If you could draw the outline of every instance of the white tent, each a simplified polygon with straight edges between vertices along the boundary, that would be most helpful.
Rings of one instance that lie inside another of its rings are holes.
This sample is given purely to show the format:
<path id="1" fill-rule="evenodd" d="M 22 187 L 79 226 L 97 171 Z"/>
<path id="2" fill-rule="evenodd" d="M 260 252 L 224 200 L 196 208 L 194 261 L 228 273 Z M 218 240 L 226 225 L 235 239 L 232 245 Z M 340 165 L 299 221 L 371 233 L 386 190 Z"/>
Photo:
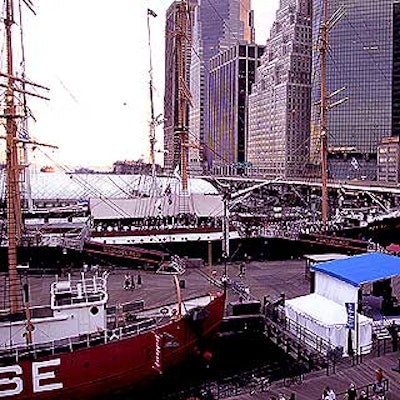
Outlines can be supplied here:
<path id="1" fill-rule="evenodd" d="M 313 332 L 330 343 L 334 346 L 342 346 L 345 353 L 348 349 L 347 336 L 349 331 L 347 324 L 349 316 L 346 307 L 346 303 L 352 303 L 356 311 L 358 305 L 360 288 L 364 284 L 384 279 L 400 276 L 400 258 L 380 253 L 367 253 L 347 258 L 323 263 L 311 266 L 311 271 L 315 272 L 315 293 L 285 301 L 285 312 L 287 317 Z M 369 353 L 372 342 L 372 328 L 373 320 L 354 311 L 354 330 L 352 334 L 352 349 Z"/>
<path id="2" fill-rule="evenodd" d="M 332 348 L 338 347 L 342 347 L 345 354 L 347 350 L 348 331 L 347 326 L 347 314 L 346 307 L 316 293 L 306 295 L 285 301 L 285 310 L 286 316 L 299 325 L 309 330 L 330 343 Z M 355 320 L 356 322 L 356 328 L 352 336 L 352 341 L 353 349 L 357 348 L 364 353 L 368 351 L 372 341 L 372 319 L 366 317 L 357 313 Z M 293 326 L 293 332 L 296 333 L 296 328 Z M 312 341 L 308 344 L 312 345 Z"/>

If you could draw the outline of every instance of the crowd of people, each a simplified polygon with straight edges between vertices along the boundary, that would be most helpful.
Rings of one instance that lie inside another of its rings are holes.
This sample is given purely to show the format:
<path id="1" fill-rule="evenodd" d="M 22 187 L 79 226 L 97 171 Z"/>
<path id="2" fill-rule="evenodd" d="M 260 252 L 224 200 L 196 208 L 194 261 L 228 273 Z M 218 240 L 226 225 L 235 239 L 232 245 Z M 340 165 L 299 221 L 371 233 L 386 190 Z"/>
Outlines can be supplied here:
<path id="1" fill-rule="evenodd" d="M 131 273 L 127 272 L 124 277 L 123 288 L 126 290 L 131 290 L 135 289 L 136 285 L 137 285 L 138 288 L 140 288 L 142 284 L 142 278 L 140 272 L 138 274 L 136 279 L 135 281 L 135 276 L 130 274 Z"/>
<path id="2" fill-rule="evenodd" d="M 375 377 L 373 385 L 370 385 L 357 389 L 355 383 L 350 383 L 349 387 L 345 392 L 342 398 L 343 393 L 340 394 L 340 397 L 337 396 L 333 388 L 329 386 L 326 386 L 321 395 L 321 400 L 337 400 L 341 399 L 348 400 L 385 400 L 387 399 L 384 388 L 383 381 L 384 376 L 382 368 L 378 368 L 375 372 Z M 271 397 L 270 400 L 295 400 L 295 394 L 293 393 L 288 397 L 283 394 L 284 393 L 279 393 L 278 397 L 274 396 Z"/>
<path id="3" fill-rule="evenodd" d="M 200 217 L 193 214 L 181 214 L 174 216 L 163 216 L 139 218 L 128 218 L 117 220 L 105 221 L 99 220 L 93 221 L 92 230 L 96 232 L 124 232 L 150 230 L 159 230 L 185 228 L 189 229 L 200 228 L 222 228 L 222 217 L 214 217 L 210 216 L 206 217 Z"/>
<path id="4" fill-rule="evenodd" d="M 374 383 L 372 387 L 372 393 L 369 392 L 367 388 L 362 388 L 358 392 L 355 383 L 350 383 L 349 387 L 345 393 L 344 398 L 346 400 L 386 400 L 385 392 L 383 384 L 383 372 L 382 368 L 378 368 L 375 372 L 375 376 Z M 322 392 L 321 400 L 336 400 L 337 398 L 335 393 L 333 389 L 328 386 Z"/>

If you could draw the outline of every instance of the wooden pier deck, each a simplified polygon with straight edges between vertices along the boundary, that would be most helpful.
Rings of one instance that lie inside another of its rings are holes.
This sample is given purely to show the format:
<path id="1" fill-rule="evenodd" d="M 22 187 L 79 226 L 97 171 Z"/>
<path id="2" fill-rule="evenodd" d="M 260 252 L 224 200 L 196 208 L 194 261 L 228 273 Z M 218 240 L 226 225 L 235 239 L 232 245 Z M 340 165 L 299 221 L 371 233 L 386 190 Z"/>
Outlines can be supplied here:
<path id="1" fill-rule="evenodd" d="M 325 371 L 322 370 L 305 375 L 304 382 L 300 384 L 294 384 L 288 387 L 285 386 L 283 381 L 273 382 L 269 390 L 263 393 L 257 392 L 253 395 L 248 392 L 230 398 L 237 400 L 248 400 L 252 399 L 265 400 L 270 400 L 274 396 L 278 399 L 279 394 L 283 394 L 288 400 L 293 392 L 296 400 L 320 400 L 324 389 L 327 385 L 335 390 L 337 400 L 345 399 L 344 394 L 349 387 L 350 383 L 354 383 L 358 389 L 357 395 L 361 394 L 361 388 L 374 383 L 376 369 L 380 367 L 384 370 L 384 376 L 389 380 L 389 389 L 386 394 L 386 400 L 400 400 L 400 373 L 392 370 L 399 363 L 400 353 L 389 353 L 388 355 L 367 360 L 356 366 L 337 369 L 336 373 L 327 376 Z M 369 392 L 369 399 L 373 400 L 371 386 Z"/>
<path id="2" fill-rule="evenodd" d="M 288 400 L 291 393 L 295 394 L 295 400 L 320 400 L 323 389 L 327 386 L 332 387 L 337 394 L 345 392 L 351 382 L 355 383 L 358 387 L 373 383 L 376 367 L 382 367 L 385 375 L 389 380 L 389 390 L 387 394 L 387 400 L 400 400 L 400 373 L 391 369 L 399 365 L 400 352 L 386 354 L 377 358 L 365 358 L 362 363 L 351 367 L 338 367 L 335 373 L 327 376 L 325 370 L 306 374 L 304 382 L 300 385 L 294 384 L 289 387 L 285 387 L 282 381 L 272 383 L 270 390 L 264 393 L 243 393 L 232 398 L 239 400 L 251 399 L 263 399 L 270 400 L 273 396 L 277 397 L 279 393 L 283 393 Z M 309 293 L 309 283 L 305 278 L 305 262 L 301 260 L 289 260 L 287 261 L 270 261 L 262 262 L 254 261 L 247 263 L 244 276 L 239 279 L 239 264 L 227 264 L 227 274 L 231 281 L 237 280 L 249 287 L 251 296 L 263 302 L 264 296 L 268 295 L 272 298 L 277 298 L 284 292 L 287 299 Z M 108 279 L 110 305 L 141 299 L 145 301 L 146 306 L 153 306 L 177 300 L 172 276 L 156 274 L 153 272 L 141 271 L 142 281 L 141 287 L 130 290 L 123 290 L 123 279 L 126 269 L 112 269 Z M 199 268 L 187 268 L 185 273 L 179 279 L 185 281 L 182 290 L 183 299 L 203 294 L 211 290 L 219 290 L 206 279 L 211 275 L 214 279 L 219 280 L 224 274 L 225 265 L 216 265 L 211 268 L 207 266 Z M 49 285 L 54 280 L 54 276 L 30 276 L 31 298 L 32 305 L 49 302 Z M 229 291 L 228 296 L 228 301 L 239 301 L 239 294 Z M 137 277 L 138 270 L 132 272 Z M 79 272 L 75 271 L 73 275 L 78 276 Z M 344 397 L 340 396 L 338 400 Z"/>

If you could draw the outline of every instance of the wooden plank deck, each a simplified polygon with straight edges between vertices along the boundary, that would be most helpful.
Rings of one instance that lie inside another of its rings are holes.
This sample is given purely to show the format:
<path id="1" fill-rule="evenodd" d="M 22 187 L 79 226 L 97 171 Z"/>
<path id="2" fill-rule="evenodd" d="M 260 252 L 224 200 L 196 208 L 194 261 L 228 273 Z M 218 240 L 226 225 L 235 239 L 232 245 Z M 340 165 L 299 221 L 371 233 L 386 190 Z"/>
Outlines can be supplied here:
<path id="1" fill-rule="evenodd" d="M 283 381 L 273 382 L 268 392 L 253 394 L 247 393 L 231 398 L 237 400 L 247 400 L 251 399 L 266 400 L 270 400 L 273 396 L 278 397 L 281 392 L 288 399 L 293 392 L 296 400 L 320 400 L 323 391 L 326 386 L 332 387 L 337 395 L 337 399 L 343 399 L 343 394 L 352 382 L 359 388 L 374 383 L 375 372 L 378 367 L 382 368 L 384 372 L 384 376 L 389 379 L 389 390 L 387 393 L 387 400 L 400 400 L 400 373 L 392 370 L 392 368 L 398 366 L 400 352 L 395 352 L 381 357 L 370 359 L 360 364 L 353 367 L 338 369 L 336 373 L 329 376 L 323 371 L 306 374 L 304 381 L 301 385 L 295 384 L 289 387 L 284 386 Z M 358 395 L 360 394 L 360 390 L 358 390 Z"/>

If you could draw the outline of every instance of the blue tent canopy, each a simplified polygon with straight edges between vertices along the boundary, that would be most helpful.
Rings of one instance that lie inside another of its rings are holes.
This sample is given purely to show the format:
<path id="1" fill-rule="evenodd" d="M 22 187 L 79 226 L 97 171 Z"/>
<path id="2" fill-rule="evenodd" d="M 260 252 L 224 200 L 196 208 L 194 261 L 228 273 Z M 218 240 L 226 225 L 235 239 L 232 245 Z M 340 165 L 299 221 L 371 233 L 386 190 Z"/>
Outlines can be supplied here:
<path id="1" fill-rule="evenodd" d="M 357 287 L 364 283 L 376 281 L 398 275 L 400 275 L 400 257 L 378 253 L 368 253 L 350 257 L 346 259 L 336 260 L 313 265 L 310 269 L 313 271 L 317 271 L 331 276 Z"/>

